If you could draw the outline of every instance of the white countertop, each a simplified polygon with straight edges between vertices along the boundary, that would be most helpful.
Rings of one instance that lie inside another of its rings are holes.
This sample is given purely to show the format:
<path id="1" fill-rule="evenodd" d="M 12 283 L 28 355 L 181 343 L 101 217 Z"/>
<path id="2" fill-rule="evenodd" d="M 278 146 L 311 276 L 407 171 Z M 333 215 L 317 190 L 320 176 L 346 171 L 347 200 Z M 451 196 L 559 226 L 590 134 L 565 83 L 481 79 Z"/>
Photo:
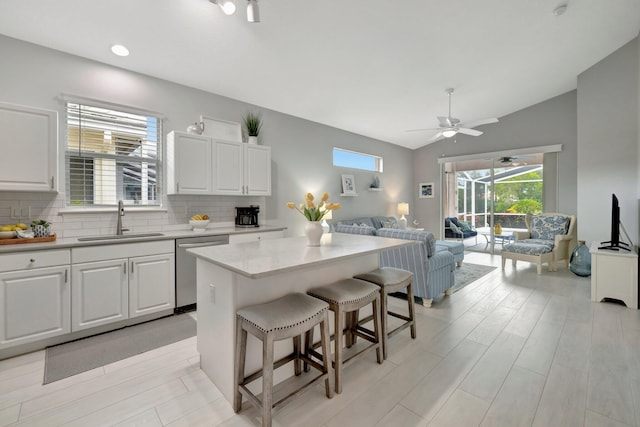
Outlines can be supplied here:
<path id="1" fill-rule="evenodd" d="M 202 259 L 247 277 L 255 279 L 274 274 L 304 268 L 308 266 L 332 262 L 357 256 L 374 253 L 397 247 L 416 244 L 416 241 L 339 233 L 330 233 L 322 236 L 321 247 L 307 247 L 307 238 L 303 236 L 275 239 L 267 239 L 255 242 L 191 249 L 187 251 Z"/>
<path id="2" fill-rule="evenodd" d="M 0 254 L 5 253 L 39 250 L 64 249 L 64 248 L 94 246 L 122 244 L 138 242 L 169 240 L 181 238 L 198 237 L 220 235 L 227 235 L 253 233 L 285 230 L 286 227 L 267 225 L 265 226 L 246 228 L 230 226 L 226 227 L 211 227 L 202 232 L 193 231 L 189 229 L 173 231 L 159 231 L 162 235 L 158 236 L 144 237 L 136 237 L 120 239 L 99 240 L 93 241 L 78 241 L 78 237 L 58 239 L 52 242 L 14 244 L 0 245 Z"/>

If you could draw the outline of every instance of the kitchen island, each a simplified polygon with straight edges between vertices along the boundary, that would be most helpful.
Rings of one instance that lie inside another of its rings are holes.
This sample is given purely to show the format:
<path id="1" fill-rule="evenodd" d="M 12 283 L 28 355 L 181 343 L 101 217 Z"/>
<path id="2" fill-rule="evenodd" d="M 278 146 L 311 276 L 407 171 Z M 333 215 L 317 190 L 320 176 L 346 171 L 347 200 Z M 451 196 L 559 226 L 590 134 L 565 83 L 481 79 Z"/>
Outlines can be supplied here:
<path id="1" fill-rule="evenodd" d="M 233 402 L 235 336 L 235 313 L 239 308 L 272 300 L 293 292 L 305 292 L 312 287 L 326 284 L 379 268 L 379 252 L 389 249 L 414 244 L 414 241 L 337 233 L 323 235 L 320 247 L 308 247 L 306 237 L 294 237 L 220 246 L 192 249 L 188 251 L 197 257 L 197 336 L 201 368 L 216 385 L 229 402 Z M 254 372 L 261 367 L 262 345 L 249 334 L 247 349 L 246 373 Z M 291 341 L 277 341 L 275 347 L 276 359 L 291 351 Z M 289 365 L 274 371 L 274 384 L 292 375 L 293 371 Z"/>

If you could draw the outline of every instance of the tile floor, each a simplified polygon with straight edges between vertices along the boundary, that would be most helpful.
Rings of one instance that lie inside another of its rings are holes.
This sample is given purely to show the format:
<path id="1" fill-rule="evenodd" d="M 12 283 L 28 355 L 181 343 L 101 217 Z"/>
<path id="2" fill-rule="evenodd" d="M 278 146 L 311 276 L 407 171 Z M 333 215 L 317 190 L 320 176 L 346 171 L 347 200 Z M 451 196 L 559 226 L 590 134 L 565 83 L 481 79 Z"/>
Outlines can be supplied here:
<path id="1" fill-rule="evenodd" d="M 589 302 L 590 282 L 559 267 L 559 272 L 536 275 L 534 266 L 521 262 L 515 271 L 508 262 L 505 272 L 499 268 L 500 257 L 468 252 L 465 262 L 499 266 L 495 271 L 426 309 L 417 305 L 418 338 L 411 341 L 408 329 L 392 339 L 389 360 L 377 366 L 373 352 L 346 369 L 344 393 L 327 400 L 320 384 L 282 407 L 274 416 L 274 426 L 565 426 L 640 426 L 640 312 L 613 304 Z M 0 425 L 33 426 L 260 426 L 259 412 L 248 406 L 238 416 L 198 367 L 197 341 L 193 338 L 44 386 L 41 386 L 44 362 L 43 351 L 0 361 Z M 392 303 L 400 307 L 407 303 L 392 298 Z"/>

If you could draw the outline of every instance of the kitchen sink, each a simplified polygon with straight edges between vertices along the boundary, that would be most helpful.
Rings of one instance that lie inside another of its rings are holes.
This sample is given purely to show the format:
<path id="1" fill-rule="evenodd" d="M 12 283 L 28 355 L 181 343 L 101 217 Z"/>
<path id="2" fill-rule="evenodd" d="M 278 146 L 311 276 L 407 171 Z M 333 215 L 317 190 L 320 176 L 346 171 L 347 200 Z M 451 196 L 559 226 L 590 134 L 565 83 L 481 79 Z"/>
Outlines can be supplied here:
<path id="1" fill-rule="evenodd" d="M 76 240 L 80 241 L 90 241 L 113 240 L 117 240 L 138 238 L 159 236 L 163 236 L 163 233 L 129 233 L 131 234 L 115 235 L 94 236 L 86 237 L 81 237 Z"/>

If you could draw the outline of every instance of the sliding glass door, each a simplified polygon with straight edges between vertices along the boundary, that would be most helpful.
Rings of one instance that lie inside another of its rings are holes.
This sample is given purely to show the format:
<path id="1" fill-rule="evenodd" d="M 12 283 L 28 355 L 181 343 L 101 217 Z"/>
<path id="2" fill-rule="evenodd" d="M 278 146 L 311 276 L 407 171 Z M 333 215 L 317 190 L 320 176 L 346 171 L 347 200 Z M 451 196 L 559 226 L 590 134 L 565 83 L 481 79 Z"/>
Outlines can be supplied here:
<path id="1" fill-rule="evenodd" d="M 477 245 L 474 241 L 464 242 L 469 250 L 487 251 L 491 253 L 499 252 L 503 245 L 513 240 L 513 231 L 528 229 L 525 220 L 527 214 L 543 212 L 543 167 L 541 154 L 534 154 L 526 156 L 495 158 L 456 162 L 445 165 L 445 178 L 449 184 L 446 189 L 447 193 L 444 217 L 455 217 L 467 223 L 478 232 Z M 455 189 L 452 180 L 452 176 L 455 176 Z"/>

